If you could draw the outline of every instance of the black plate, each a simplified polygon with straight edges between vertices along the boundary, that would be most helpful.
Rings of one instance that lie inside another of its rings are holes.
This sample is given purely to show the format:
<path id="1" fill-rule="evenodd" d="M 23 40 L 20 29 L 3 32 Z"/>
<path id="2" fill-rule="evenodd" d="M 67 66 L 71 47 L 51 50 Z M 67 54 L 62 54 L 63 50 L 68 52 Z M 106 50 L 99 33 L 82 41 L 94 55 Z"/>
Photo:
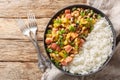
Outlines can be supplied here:
<path id="1" fill-rule="evenodd" d="M 60 10 L 52 17 L 47 25 L 46 30 L 45 28 L 44 39 L 44 47 L 47 54 L 52 64 L 53 63 L 53 65 L 54 65 L 60 70 L 64 73 L 69 75 L 76 76 L 86 76 L 97 72 L 103 69 L 103 67 L 105 67 L 107 63 L 108 65 L 108 63 L 113 55 L 114 51 L 114 50 L 116 46 L 115 43 L 116 45 L 116 34 L 112 24 L 108 17 L 102 12 L 99 10 L 93 7 L 87 5 L 83 5 L 79 4 L 77 5 L 72 5 L 64 8 Z M 58 16 L 60 16 L 58 15 L 62 13 L 61 12 L 67 9 L 71 9 L 75 7 L 76 7 L 76 8 L 79 7 L 77 8 L 90 9 L 94 11 L 94 12 L 99 14 L 103 17 L 105 17 L 105 18 L 108 22 L 111 27 L 113 34 L 113 48 L 112 46 L 113 51 L 106 61 L 97 71 L 93 72 L 91 72 L 88 74 L 83 75 L 79 74 L 73 74 L 63 70 L 63 69 L 56 66 L 51 60 L 50 57 L 49 52 L 48 54 L 46 48 L 47 48 L 45 43 L 45 39 L 46 39 L 45 35 L 47 31 L 48 27 L 52 21 L 54 19 Z"/>

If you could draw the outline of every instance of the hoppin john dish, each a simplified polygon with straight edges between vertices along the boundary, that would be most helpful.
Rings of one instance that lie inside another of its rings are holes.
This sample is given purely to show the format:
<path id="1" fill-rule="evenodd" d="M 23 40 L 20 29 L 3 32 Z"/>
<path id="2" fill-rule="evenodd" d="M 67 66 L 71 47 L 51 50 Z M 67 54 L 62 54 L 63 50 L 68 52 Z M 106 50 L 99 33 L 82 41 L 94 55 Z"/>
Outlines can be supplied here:
<path id="1" fill-rule="evenodd" d="M 106 61 L 111 54 L 113 49 L 113 34 L 111 26 L 104 16 L 103 15 L 103 14 L 97 12 L 91 8 L 84 7 L 78 6 L 74 6 L 70 7 L 69 9 L 69 7 L 62 10 L 56 15 L 51 19 L 46 29 L 45 34 L 45 41 L 44 39 L 45 44 L 45 48 L 50 59 L 55 65 L 55 66 L 64 71 L 67 72 L 74 74 L 78 74 L 85 75 L 91 73 L 89 72 L 94 72 L 98 70 Z"/>

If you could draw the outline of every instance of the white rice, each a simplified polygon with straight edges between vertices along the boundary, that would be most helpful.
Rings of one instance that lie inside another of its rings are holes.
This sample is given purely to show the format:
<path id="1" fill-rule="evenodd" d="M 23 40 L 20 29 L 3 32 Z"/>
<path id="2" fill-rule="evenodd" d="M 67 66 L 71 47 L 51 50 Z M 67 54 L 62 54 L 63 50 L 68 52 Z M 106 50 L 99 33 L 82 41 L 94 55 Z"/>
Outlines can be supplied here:
<path id="1" fill-rule="evenodd" d="M 112 31 L 110 26 L 105 18 L 101 18 L 94 26 L 94 28 L 91 33 L 90 33 L 86 39 L 86 40 L 85 44 L 84 44 L 82 49 L 80 50 L 79 54 L 75 55 L 75 56 L 72 62 L 68 65 L 63 67 L 63 69 L 72 73 L 85 74 L 87 74 L 92 71 L 93 72 L 98 70 L 107 59 L 109 57 L 112 52 L 112 48 L 113 36 Z"/>

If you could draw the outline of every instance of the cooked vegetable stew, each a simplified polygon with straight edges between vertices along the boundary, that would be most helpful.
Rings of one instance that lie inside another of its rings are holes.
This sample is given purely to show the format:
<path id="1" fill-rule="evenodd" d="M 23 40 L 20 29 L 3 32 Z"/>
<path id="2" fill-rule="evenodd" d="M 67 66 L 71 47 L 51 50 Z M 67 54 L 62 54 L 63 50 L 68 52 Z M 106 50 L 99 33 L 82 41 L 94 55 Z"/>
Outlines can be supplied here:
<path id="1" fill-rule="evenodd" d="M 55 65 L 59 67 L 68 65 L 73 59 L 75 55 L 75 54 L 79 53 L 79 51 L 85 42 L 87 40 L 85 40 L 88 35 L 92 30 L 94 28 L 94 24 L 98 21 L 97 20 L 101 18 L 100 14 L 95 13 L 93 10 L 88 9 L 78 8 L 75 7 L 71 9 L 66 9 L 65 11 L 61 12 L 61 14 L 55 18 L 54 18 L 52 22 L 48 27 L 46 35 L 45 42 L 47 46 L 47 51 L 49 54 L 51 59 L 55 64 Z"/>

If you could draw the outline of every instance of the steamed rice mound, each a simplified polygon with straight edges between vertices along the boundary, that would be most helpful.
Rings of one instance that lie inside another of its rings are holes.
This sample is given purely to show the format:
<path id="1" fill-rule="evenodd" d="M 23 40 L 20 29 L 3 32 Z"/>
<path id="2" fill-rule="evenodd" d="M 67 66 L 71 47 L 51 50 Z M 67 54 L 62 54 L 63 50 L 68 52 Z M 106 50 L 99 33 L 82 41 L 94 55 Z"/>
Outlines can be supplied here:
<path id="1" fill-rule="evenodd" d="M 70 72 L 71 73 L 83 74 L 87 74 L 91 72 L 91 71 L 93 72 L 99 69 L 106 60 L 107 60 L 108 56 L 110 56 L 110 55 L 112 52 L 112 48 L 113 36 L 112 31 L 110 26 L 105 18 L 101 18 L 94 26 L 94 28 L 91 33 L 90 33 L 86 39 L 86 41 L 79 53 L 80 54 L 76 54 L 72 62 L 68 65 L 63 67 L 64 70 L 65 68 L 65 70 Z"/>

